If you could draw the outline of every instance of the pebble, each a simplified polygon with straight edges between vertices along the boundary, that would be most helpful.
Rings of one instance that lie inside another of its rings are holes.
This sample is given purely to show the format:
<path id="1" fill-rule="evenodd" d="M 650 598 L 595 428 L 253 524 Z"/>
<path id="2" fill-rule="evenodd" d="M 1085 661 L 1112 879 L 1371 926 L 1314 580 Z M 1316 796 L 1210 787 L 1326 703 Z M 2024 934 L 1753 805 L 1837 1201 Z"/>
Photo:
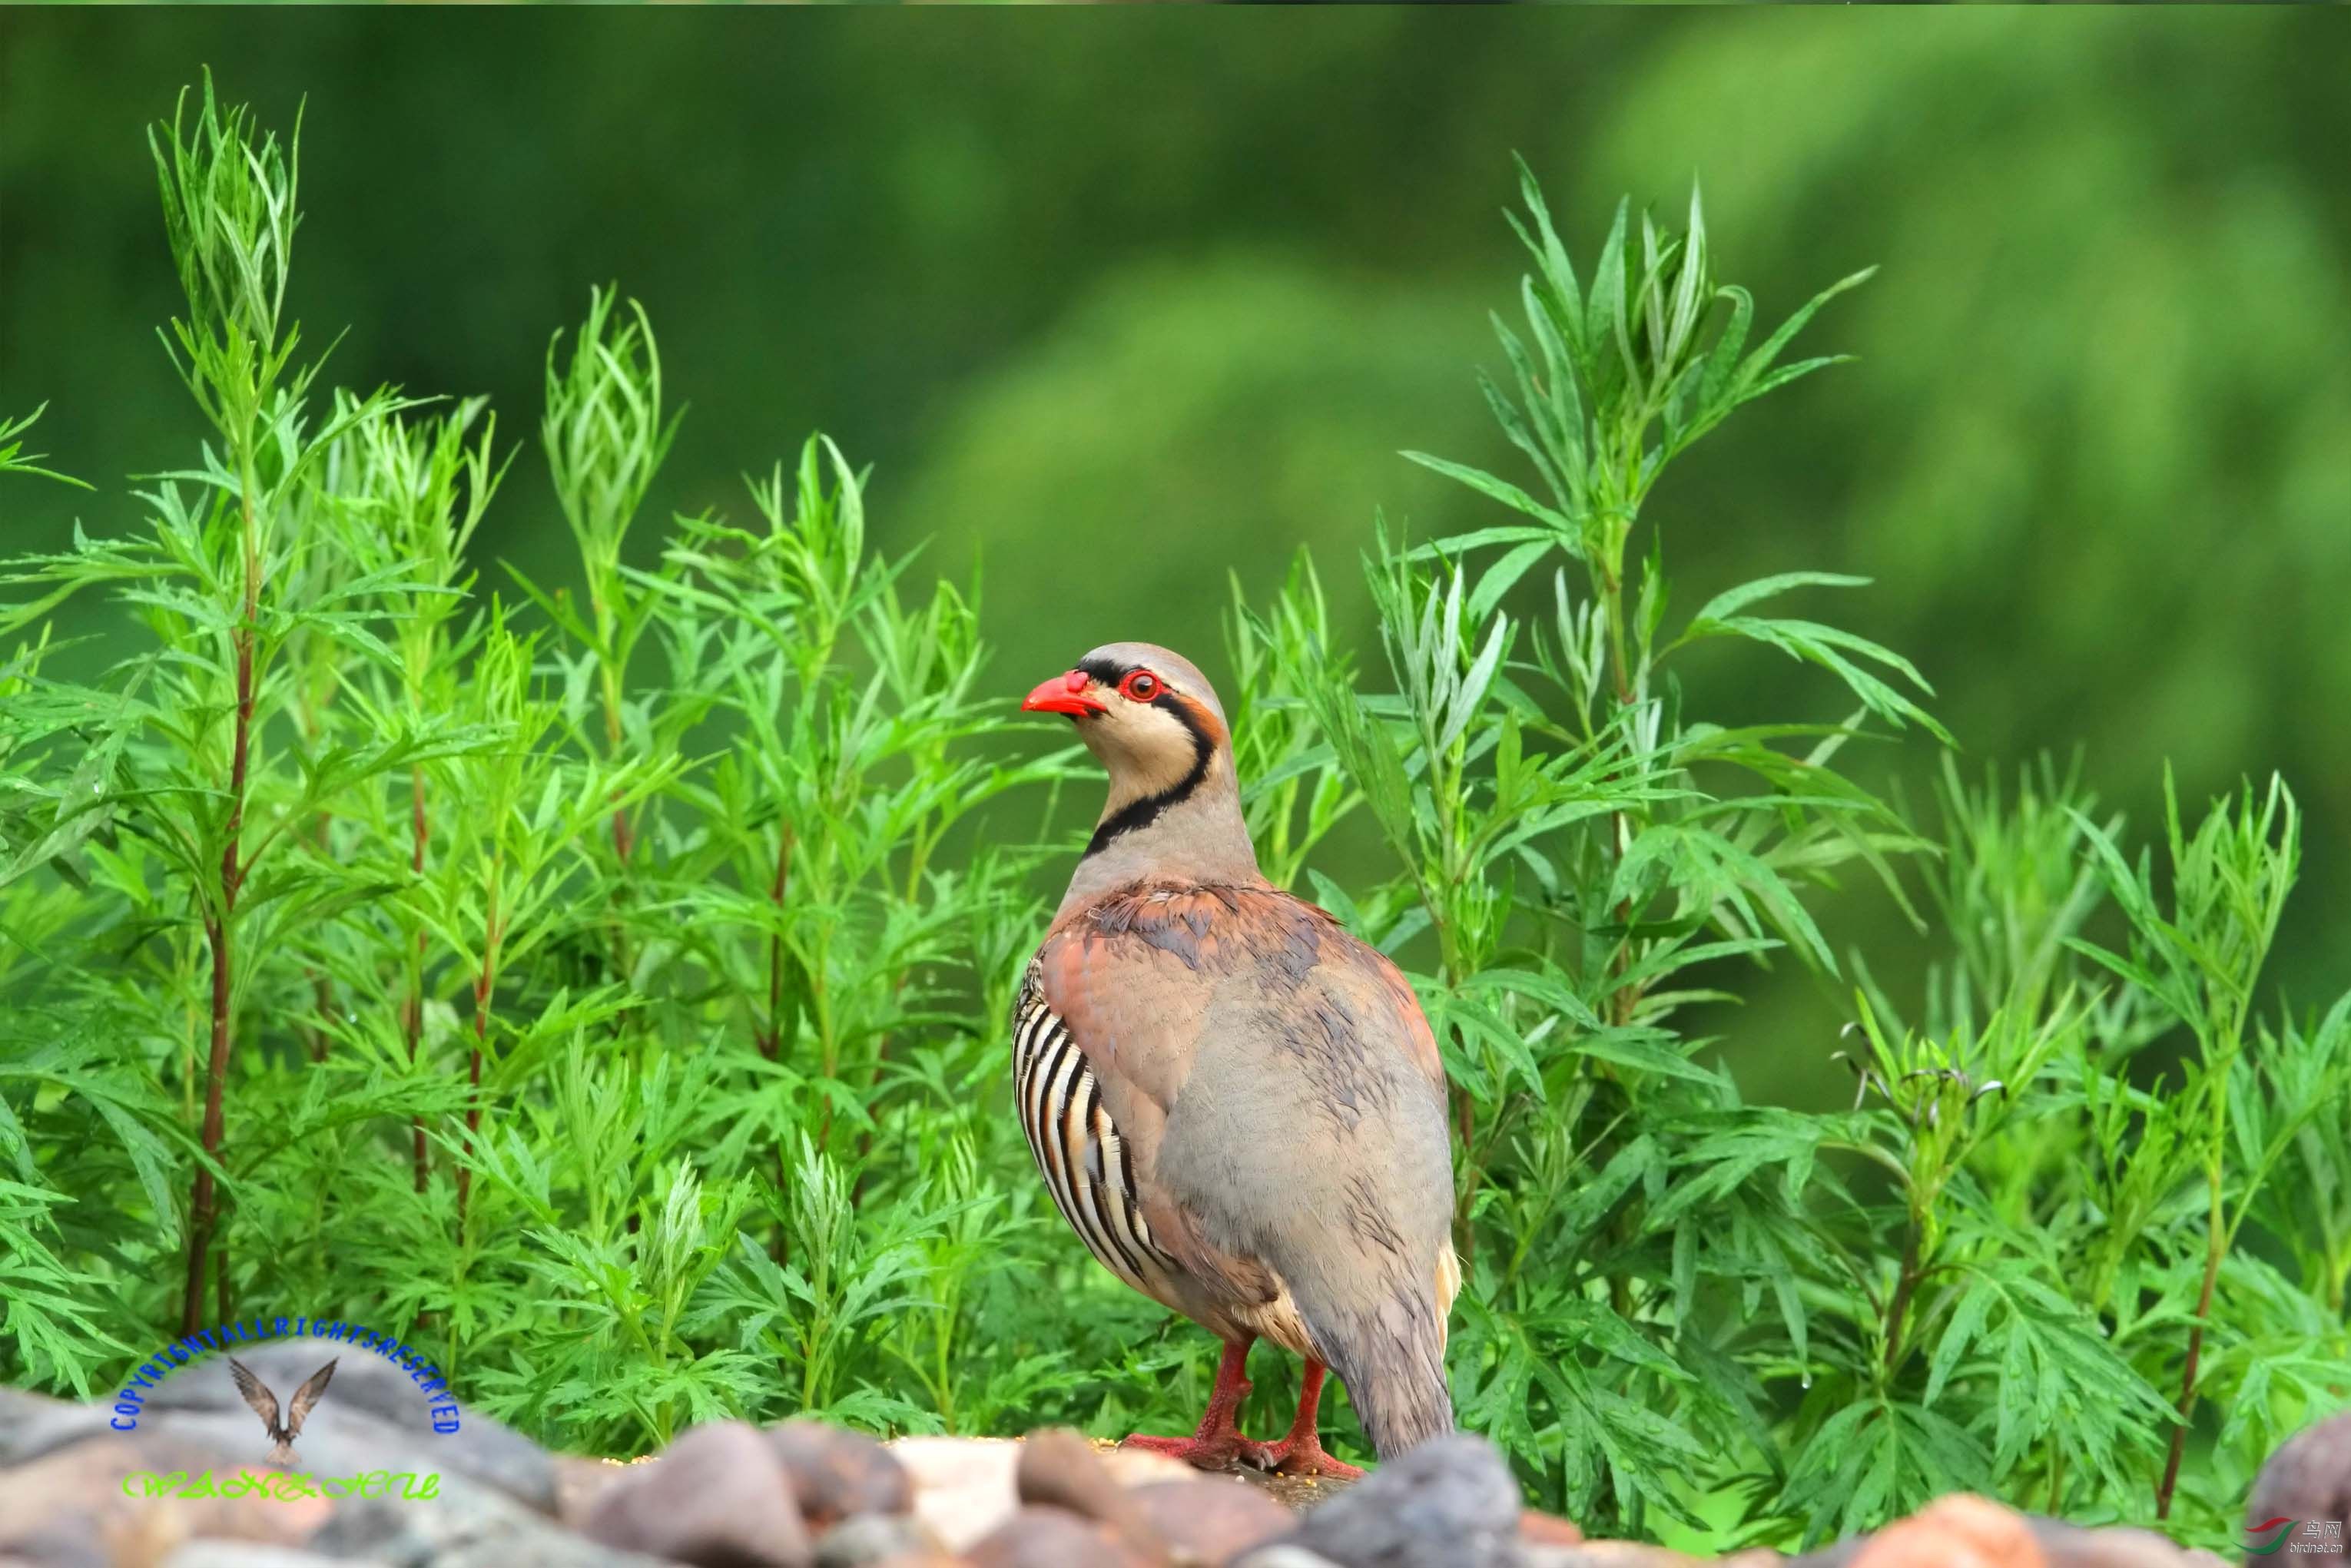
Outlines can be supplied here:
<path id="1" fill-rule="evenodd" d="M 914 1487 L 906 1469 L 883 1445 L 870 1437 L 796 1419 L 767 1429 L 764 1435 L 771 1451 L 788 1472 L 804 1522 L 818 1532 L 852 1515 L 907 1513 L 913 1507 Z"/>
<path id="2" fill-rule="evenodd" d="M 2351 1412 L 2304 1428 L 2279 1448 L 2263 1467 L 2252 1491 L 2244 1521 L 2248 1526 L 2284 1515 L 2296 1521 L 2336 1521 L 2344 1531 L 2351 1534 Z M 2346 1562 L 2351 1542 L 2336 1548 L 2335 1565 Z"/>
<path id="3" fill-rule="evenodd" d="M 880 1568 L 885 1564 L 900 1564 L 929 1559 L 949 1561 L 935 1536 L 917 1519 L 907 1513 L 865 1513 L 841 1521 L 819 1538 L 814 1550 L 814 1568 Z"/>
<path id="4" fill-rule="evenodd" d="M 1024 1504 L 965 1553 L 969 1568 L 1163 1568 L 1165 1556 L 1136 1550 L 1120 1532 L 1107 1524 L 1054 1507 Z"/>
<path id="5" fill-rule="evenodd" d="M 1295 1515 L 1249 1483 L 1235 1478 L 1203 1476 L 1193 1479 L 1150 1483 L 1130 1493 L 1151 1530 L 1168 1543 L 1176 1561 L 1206 1568 L 1223 1568 L 1241 1553 L 1287 1532 L 1295 1524 Z"/>
<path id="6" fill-rule="evenodd" d="M 1432 1439 L 1391 1462 L 1306 1515 L 1290 1541 L 1351 1568 L 1509 1568 L 1514 1562 L 1520 1501 L 1515 1479 L 1494 1446 L 1479 1437 L 1458 1433 Z M 1261 1568 L 1254 1555 L 1245 1560 L 1251 1568 Z"/>
<path id="7" fill-rule="evenodd" d="M 634 1468 L 591 1502 L 582 1533 L 601 1544 L 705 1568 L 812 1568 L 812 1548 L 789 1477 L 760 1430 L 742 1422 L 718 1422 L 691 1428 L 674 1441 L 655 1463 Z"/>

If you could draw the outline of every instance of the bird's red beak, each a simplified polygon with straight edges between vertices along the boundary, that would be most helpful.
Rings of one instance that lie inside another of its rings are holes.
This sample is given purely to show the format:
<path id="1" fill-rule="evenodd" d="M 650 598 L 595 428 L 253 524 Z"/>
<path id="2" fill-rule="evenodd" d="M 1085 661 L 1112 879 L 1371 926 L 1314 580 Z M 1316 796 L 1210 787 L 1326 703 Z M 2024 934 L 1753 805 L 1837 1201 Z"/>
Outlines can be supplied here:
<path id="1" fill-rule="evenodd" d="M 1092 679 L 1082 671 L 1072 670 L 1040 684 L 1021 704 L 1022 711 L 1059 713 L 1075 717 L 1102 714 L 1107 711 L 1106 706 L 1088 694 Z"/>

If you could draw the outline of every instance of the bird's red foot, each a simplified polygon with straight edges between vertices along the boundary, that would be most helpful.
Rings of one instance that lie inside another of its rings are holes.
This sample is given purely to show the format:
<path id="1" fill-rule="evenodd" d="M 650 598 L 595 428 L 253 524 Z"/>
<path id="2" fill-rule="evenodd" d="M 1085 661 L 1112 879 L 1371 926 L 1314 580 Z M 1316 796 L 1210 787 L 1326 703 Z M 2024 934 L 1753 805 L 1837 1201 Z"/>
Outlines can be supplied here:
<path id="1" fill-rule="evenodd" d="M 1282 1475 L 1353 1480 L 1364 1479 L 1364 1470 L 1328 1455 L 1320 1445 L 1319 1437 L 1310 1430 L 1301 1437 L 1294 1436 L 1270 1445 L 1257 1445 L 1265 1450 L 1266 1468 Z"/>
<path id="2" fill-rule="evenodd" d="M 1236 1424 L 1236 1416 L 1251 1388 L 1244 1374 L 1249 1342 L 1226 1343 L 1207 1406 L 1196 1431 L 1188 1437 L 1134 1435 L 1123 1440 L 1121 1447 L 1165 1455 L 1202 1469 L 1226 1469 L 1237 1462 L 1260 1469 L 1271 1468 L 1271 1446 L 1243 1437 Z"/>

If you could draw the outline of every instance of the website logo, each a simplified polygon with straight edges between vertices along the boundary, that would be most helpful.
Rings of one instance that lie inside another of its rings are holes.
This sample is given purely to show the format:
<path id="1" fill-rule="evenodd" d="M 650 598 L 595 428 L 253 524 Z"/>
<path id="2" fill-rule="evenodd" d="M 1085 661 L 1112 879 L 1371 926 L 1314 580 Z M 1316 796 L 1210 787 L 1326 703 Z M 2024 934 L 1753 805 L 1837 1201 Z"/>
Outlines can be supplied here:
<path id="1" fill-rule="evenodd" d="M 2338 1520 L 2298 1520 L 2279 1516 L 2249 1527 L 2245 1549 L 2249 1554 L 2266 1556 L 2283 1552 L 2290 1555 L 2344 1556 L 2346 1552 L 2345 1521 Z"/>
<path id="2" fill-rule="evenodd" d="M 2247 1528 L 2246 1550 L 2252 1554 L 2266 1555 L 2279 1552 L 2292 1537 L 2294 1526 L 2298 1521 L 2283 1516 L 2279 1516 Z"/>

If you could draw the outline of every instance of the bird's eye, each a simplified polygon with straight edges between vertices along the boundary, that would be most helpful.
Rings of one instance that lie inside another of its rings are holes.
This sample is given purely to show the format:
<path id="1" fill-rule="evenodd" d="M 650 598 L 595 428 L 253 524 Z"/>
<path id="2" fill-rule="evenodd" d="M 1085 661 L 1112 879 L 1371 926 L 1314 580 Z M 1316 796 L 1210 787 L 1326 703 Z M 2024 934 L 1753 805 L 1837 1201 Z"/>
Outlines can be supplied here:
<path id="1" fill-rule="evenodd" d="M 1120 689 L 1122 695 L 1132 701 L 1148 702 L 1158 695 L 1161 685 L 1152 674 L 1146 671 L 1136 671 L 1127 675 L 1122 683 Z"/>

